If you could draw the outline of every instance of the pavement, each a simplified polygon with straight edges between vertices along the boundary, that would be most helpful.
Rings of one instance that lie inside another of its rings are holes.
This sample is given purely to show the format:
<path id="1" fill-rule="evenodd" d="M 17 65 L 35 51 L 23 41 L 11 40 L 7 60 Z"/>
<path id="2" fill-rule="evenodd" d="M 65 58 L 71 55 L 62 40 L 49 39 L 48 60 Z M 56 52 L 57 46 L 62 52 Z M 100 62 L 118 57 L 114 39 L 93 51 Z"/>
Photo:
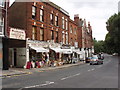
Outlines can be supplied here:
<path id="1" fill-rule="evenodd" d="M 82 61 L 81 61 L 79 62 L 78 62 L 74 64 L 67 64 L 60 66 L 54 67 L 50 67 L 36 68 L 29 69 L 19 68 L 11 68 L 8 70 L 1 70 L 0 74 L 0 78 L 2 78 L 14 76 L 24 75 L 31 74 L 35 72 L 41 72 L 49 70 L 60 69 L 74 66 L 82 64 L 86 64 Z"/>

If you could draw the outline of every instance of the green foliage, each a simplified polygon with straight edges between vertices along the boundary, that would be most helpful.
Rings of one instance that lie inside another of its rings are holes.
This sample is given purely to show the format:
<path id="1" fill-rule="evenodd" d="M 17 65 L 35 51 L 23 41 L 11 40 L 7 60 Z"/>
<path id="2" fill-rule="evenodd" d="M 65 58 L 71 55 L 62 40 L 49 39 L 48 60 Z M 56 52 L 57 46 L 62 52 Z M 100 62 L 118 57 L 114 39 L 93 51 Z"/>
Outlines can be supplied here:
<path id="1" fill-rule="evenodd" d="M 109 18 L 107 22 L 107 26 L 108 34 L 106 35 L 105 42 L 106 52 L 111 54 L 115 52 L 120 54 L 120 13 L 116 14 L 115 14 Z"/>
<path id="2" fill-rule="evenodd" d="M 105 47 L 104 49 L 105 45 L 104 47 L 104 41 L 100 40 L 102 41 L 98 41 L 94 39 L 94 47 L 95 53 L 105 52 Z"/>

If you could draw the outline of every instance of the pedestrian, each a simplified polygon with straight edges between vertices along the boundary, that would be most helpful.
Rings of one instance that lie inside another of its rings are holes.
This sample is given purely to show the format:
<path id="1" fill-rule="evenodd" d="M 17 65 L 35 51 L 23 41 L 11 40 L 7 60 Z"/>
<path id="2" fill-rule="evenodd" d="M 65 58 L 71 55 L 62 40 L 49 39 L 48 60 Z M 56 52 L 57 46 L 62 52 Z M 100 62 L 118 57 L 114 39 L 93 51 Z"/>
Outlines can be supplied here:
<path id="1" fill-rule="evenodd" d="M 31 69 L 33 67 L 31 61 L 28 61 L 27 64 L 26 69 Z"/>
<path id="2" fill-rule="evenodd" d="M 35 68 L 35 63 L 32 61 L 31 60 L 32 68 Z"/>

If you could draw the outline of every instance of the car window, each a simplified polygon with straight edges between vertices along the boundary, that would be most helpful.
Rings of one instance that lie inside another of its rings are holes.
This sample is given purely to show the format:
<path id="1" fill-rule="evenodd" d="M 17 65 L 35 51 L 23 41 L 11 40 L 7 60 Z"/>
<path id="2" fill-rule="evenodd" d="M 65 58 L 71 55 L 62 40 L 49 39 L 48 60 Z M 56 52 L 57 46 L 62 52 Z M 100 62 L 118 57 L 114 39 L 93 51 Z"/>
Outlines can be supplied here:
<path id="1" fill-rule="evenodd" d="M 99 59 L 97 57 L 93 57 L 90 59 Z"/>

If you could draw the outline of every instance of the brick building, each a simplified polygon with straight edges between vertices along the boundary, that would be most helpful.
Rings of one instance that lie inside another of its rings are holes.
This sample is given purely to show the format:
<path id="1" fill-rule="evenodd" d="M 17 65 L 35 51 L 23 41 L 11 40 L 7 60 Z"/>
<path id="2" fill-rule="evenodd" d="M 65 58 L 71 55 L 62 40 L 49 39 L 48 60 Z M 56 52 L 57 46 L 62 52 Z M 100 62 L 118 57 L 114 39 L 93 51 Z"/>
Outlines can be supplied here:
<path id="1" fill-rule="evenodd" d="M 46 51 L 50 51 L 49 56 L 53 56 L 58 59 L 62 56 L 63 53 L 68 54 L 68 53 L 75 57 L 77 58 L 81 56 L 82 55 L 84 56 L 84 60 L 89 54 L 89 49 L 91 49 L 92 42 L 91 44 L 92 38 L 92 30 L 90 24 L 87 26 L 85 20 L 79 19 L 79 16 L 75 14 L 74 21 L 70 19 L 69 13 L 57 5 L 51 2 L 14 2 L 9 9 L 9 26 L 13 28 L 19 28 L 23 30 L 25 30 L 26 36 L 26 46 L 24 46 L 23 51 L 21 48 L 20 50 L 18 49 L 18 52 L 21 51 L 20 53 L 23 54 L 22 52 L 24 52 L 25 55 L 21 55 L 26 57 L 27 58 L 23 61 L 25 62 L 29 61 L 29 60 L 35 52 L 32 51 L 32 49 L 36 50 L 42 47 L 42 49 L 50 49 Z M 23 66 L 23 62 L 19 60 L 19 63 L 22 63 L 22 67 Z M 63 55 L 64 56 L 71 56 L 69 55 Z M 83 51 L 83 53 L 79 52 L 82 51 Z M 15 49 L 16 53 L 17 51 L 16 52 L 17 49 Z M 52 52 L 52 50 L 54 51 L 56 52 Z M 62 54 L 60 53 L 58 52 L 62 52 Z M 32 45 L 34 46 L 29 46 Z M 42 50 L 37 50 L 40 51 Z M 46 52 L 47 53 L 48 55 L 48 52 Z M 68 48 L 68 52 L 67 51 Z"/>
<path id="2" fill-rule="evenodd" d="M 92 28 L 90 24 L 90 23 L 89 21 L 87 26 L 85 18 L 83 21 L 81 18 L 80 19 L 78 14 L 74 16 L 74 21 L 77 23 L 78 27 L 78 37 L 77 35 L 78 41 L 78 47 L 79 47 L 81 51 L 83 51 L 85 56 L 84 57 L 84 58 L 90 56 L 91 56 L 91 54 L 93 50 L 93 43 L 92 32 Z"/>
<path id="3" fill-rule="evenodd" d="M 74 21 L 70 19 L 69 22 L 69 44 L 72 46 L 78 47 L 78 36 L 77 38 L 78 33 L 78 29 L 77 25 Z"/>
<path id="4" fill-rule="evenodd" d="M 58 43 L 62 42 L 64 44 L 68 44 L 68 29 L 69 29 L 68 25 L 69 13 L 64 10 L 58 6 L 51 2 L 24 2 L 20 3 L 18 2 L 14 2 L 10 8 L 9 10 L 10 14 L 10 26 L 12 27 L 24 29 L 26 30 L 27 38 L 29 38 L 33 40 L 48 41 L 48 40 L 52 41 L 51 40 L 56 43 Z M 20 12 L 17 12 L 18 11 Z"/>

